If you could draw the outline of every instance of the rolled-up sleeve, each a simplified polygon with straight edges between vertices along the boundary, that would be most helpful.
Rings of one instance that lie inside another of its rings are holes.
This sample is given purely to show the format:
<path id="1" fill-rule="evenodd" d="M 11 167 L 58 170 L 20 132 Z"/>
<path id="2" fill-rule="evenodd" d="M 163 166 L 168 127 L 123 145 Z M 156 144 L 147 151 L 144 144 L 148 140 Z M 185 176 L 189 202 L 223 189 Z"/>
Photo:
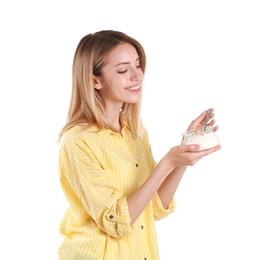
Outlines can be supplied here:
<path id="1" fill-rule="evenodd" d="M 87 214 L 95 221 L 99 228 L 110 236 L 118 238 L 128 235 L 134 229 L 130 225 L 130 218 L 128 210 L 127 199 L 121 195 L 122 193 L 113 179 L 111 172 L 104 168 L 103 164 L 95 155 L 89 145 L 76 135 L 67 137 L 61 145 L 59 160 L 60 160 L 61 174 L 60 178 L 64 188 L 64 191 L 68 199 L 71 206 L 74 207 L 77 215 L 87 217 Z"/>
<path id="2" fill-rule="evenodd" d="M 158 193 L 156 193 L 152 200 L 153 211 L 154 217 L 155 220 L 159 220 L 165 218 L 175 210 L 175 201 L 173 197 L 167 209 L 164 208 L 160 199 L 158 195 Z M 146 149 L 146 153 L 148 157 L 147 162 L 148 160 L 149 166 L 150 172 L 151 172 L 156 168 L 157 164 L 157 163 L 154 159 L 149 141 L 148 135 L 145 129 L 145 142 L 146 142 L 145 146 L 147 147 Z"/>
<path id="3" fill-rule="evenodd" d="M 175 204 L 175 200 L 173 197 L 172 199 L 168 207 L 168 208 L 165 209 L 163 206 L 161 201 L 157 193 L 156 194 L 153 199 L 152 202 L 154 212 L 154 216 L 155 220 L 159 220 L 164 218 L 166 217 L 173 212 L 174 212 L 175 208 L 176 208 Z"/>

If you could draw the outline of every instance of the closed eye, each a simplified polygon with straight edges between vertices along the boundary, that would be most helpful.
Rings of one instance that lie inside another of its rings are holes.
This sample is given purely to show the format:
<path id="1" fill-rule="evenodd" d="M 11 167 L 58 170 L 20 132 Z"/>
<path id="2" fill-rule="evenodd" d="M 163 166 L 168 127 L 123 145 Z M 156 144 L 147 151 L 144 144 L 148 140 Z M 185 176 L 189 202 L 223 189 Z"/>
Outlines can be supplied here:
<path id="1" fill-rule="evenodd" d="M 126 70 L 120 71 L 118 71 L 119 74 L 123 74 L 127 72 L 127 68 Z"/>

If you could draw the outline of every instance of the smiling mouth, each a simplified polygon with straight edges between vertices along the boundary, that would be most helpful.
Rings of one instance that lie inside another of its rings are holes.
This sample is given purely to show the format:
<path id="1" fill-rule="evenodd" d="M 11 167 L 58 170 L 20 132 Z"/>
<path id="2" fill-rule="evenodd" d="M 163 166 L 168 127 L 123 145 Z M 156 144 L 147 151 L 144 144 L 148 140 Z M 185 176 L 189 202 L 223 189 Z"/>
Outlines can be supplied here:
<path id="1" fill-rule="evenodd" d="M 140 85 L 138 86 L 127 88 L 127 90 L 131 91 L 135 91 L 140 89 Z"/>

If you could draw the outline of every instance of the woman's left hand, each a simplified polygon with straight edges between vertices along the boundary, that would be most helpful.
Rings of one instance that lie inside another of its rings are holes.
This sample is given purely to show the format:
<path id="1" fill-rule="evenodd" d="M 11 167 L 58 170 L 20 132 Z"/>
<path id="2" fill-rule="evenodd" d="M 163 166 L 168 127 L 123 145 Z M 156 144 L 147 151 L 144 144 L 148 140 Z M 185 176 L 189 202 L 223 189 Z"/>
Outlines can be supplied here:
<path id="1" fill-rule="evenodd" d="M 206 110 L 195 119 L 192 121 L 187 130 L 191 130 L 192 129 L 204 127 L 206 115 L 207 110 Z M 214 109 L 212 108 L 210 108 L 211 111 L 207 125 L 208 126 L 212 126 L 214 127 L 214 131 L 217 131 L 219 127 L 220 126 L 215 126 L 215 119 L 213 119 L 215 115 L 214 113 Z"/>

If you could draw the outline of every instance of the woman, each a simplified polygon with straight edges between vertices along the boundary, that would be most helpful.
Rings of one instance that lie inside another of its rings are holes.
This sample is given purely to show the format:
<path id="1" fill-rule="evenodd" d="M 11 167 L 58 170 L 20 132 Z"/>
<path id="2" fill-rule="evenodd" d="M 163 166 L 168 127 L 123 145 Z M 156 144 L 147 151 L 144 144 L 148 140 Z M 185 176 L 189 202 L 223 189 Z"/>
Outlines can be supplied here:
<path id="1" fill-rule="evenodd" d="M 199 145 L 181 145 L 171 148 L 157 165 L 153 158 L 146 130 L 140 121 L 140 109 L 142 93 L 142 86 L 146 64 L 146 58 L 144 50 L 140 43 L 122 32 L 108 30 L 89 34 L 81 39 L 76 50 L 73 63 L 73 70 L 72 93 L 67 122 L 59 136 L 60 141 L 59 167 L 61 184 L 66 197 L 69 203 L 69 207 L 60 226 L 60 232 L 65 239 L 59 250 L 59 260 L 67 260 L 103 260 L 132 260 L 139 259 L 158 260 L 159 256 L 154 221 L 164 218 L 174 211 L 175 205 L 173 197 L 187 166 L 193 166 L 203 157 L 220 149 L 220 146 L 198 153 L 193 151 L 199 149 Z M 192 121 L 188 129 L 199 127 L 204 125 L 206 110 Z M 208 125 L 214 126 L 214 131 L 218 130 L 212 113 Z"/>

